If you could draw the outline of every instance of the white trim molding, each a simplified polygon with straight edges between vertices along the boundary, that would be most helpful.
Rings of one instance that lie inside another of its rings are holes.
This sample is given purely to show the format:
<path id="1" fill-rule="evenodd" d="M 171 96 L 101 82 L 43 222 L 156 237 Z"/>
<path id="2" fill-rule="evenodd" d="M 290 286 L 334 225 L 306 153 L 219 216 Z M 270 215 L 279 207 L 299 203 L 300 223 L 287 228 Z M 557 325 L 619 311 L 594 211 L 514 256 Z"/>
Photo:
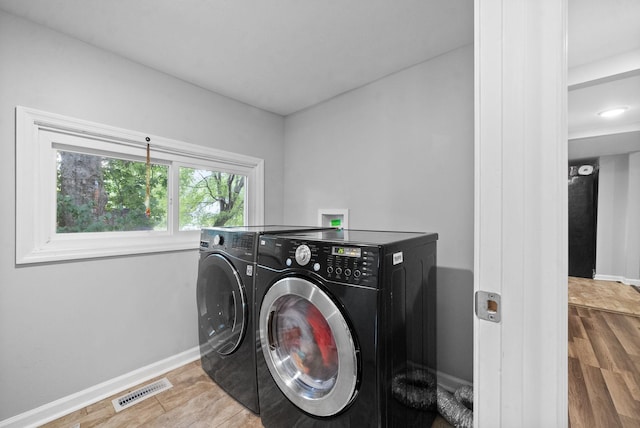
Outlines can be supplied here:
<path id="1" fill-rule="evenodd" d="M 566 427 L 568 422 L 567 384 L 567 215 L 567 64 L 566 60 L 567 0 L 475 0 L 475 191 L 474 290 L 496 293 L 501 296 L 501 322 L 474 319 L 474 427 Z"/>
<path id="2" fill-rule="evenodd" d="M 0 428 L 28 428 L 40 426 L 116 394 L 150 380 L 196 360 L 200 357 L 199 345 L 183 352 L 101 383 L 31 410 L 4 420 L 0 422 Z"/>
<path id="3" fill-rule="evenodd" d="M 594 277 L 595 280 L 618 282 L 622 283 L 626 285 L 632 285 L 640 288 L 640 279 L 630 279 L 622 276 L 610 275 L 596 274 Z"/>
<path id="4" fill-rule="evenodd" d="M 441 387 L 450 392 L 453 393 L 462 386 L 466 386 L 473 387 L 472 383 L 458 377 L 445 372 L 437 371 L 437 384 Z"/>
<path id="5" fill-rule="evenodd" d="M 585 86 L 593 85 L 614 78 L 620 78 L 620 76 L 638 74 L 640 71 L 640 49 L 613 56 L 590 63 L 571 68 L 568 72 L 568 85 L 570 90 Z"/>
<path id="6" fill-rule="evenodd" d="M 115 153 L 135 159 L 145 159 L 147 143 L 151 144 L 154 161 L 171 167 L 169 182 L 179 181 L 177 170 L 180 166 L 208 169 L 247 176 L 245 214 L 245 225 L 264 224 L 264 161 L 261 159 L 119 128 L 18 106 L 16 110 L 16 264 L 23 264 L 181 250 L 197 250 L 199 243 L 199 230 L 181 231 L 177 222 L 179 193 L 177 184 L 168 186 L 168 223 L 166 231 L 99 232 L 95 233 L 56 233 L 56 197 L 55 193 L 56 161 L 56 148 L 61 146 L 80 151 L 87 150 L 93 153 Z"/>

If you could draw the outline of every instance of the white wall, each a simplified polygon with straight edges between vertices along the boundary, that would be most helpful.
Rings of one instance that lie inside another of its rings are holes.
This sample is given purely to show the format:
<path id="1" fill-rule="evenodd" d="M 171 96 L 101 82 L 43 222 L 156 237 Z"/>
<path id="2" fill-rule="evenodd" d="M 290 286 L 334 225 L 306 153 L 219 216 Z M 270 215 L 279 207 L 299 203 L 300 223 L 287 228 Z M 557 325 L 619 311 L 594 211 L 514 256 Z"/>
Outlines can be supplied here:
<path id="1" fill-rule="evenodd" d="M 630 132 L 602 135 L 569 140 L 568 145 L 568 152 L 569 160 L 573 160 L 630 153 L 640 151 L 640 131 L 634 131 Z"/>
<path id="2" fill-rule="evenodd" d="M 195 294 L 197 251 L 192 251 L 33 266 L 15 267 L 15 191 L 15 134 L 15 106 L 21 105 L 123 128 L 263 158 L 265 162 L 265 222 L 281 224 L 283 213 L 283 118 L 209 92 L 60 34 L 0 12 L 0 163 L 0 234 L 2 244 L 0 248 L 0 421 L 198 345 Z"/>
<path id="3" fill-rule="evenodd" d="M 626 283 L 632 283 L 640 285 L 640 217 L 638 213 L 640 209 L 640 158 L 640 152 L 634 153 L 600 157 L 599 164 L 598 210 L 597 225 L 596 270 L 596 279 L 620 280 Z"/>
<path id="4" fill-rule="evenodd" d="M 627 231 L 626 242 L 626 255 L 625 278 L 635 280 L 634 285 L 640 285 L 640 186 L 640 152 L 629 153 L 629 168 L 628 201 L 627 205 L 628 211 L 626 227 Z"/>
<path id="5" fill-rule="evenodd" d="M 473 46 L 467 46 L 407 69 L 308 109 L 285 118 L 285 162 L 284 221 L 316 222 L 318 208 L 349 208 L 349 228 L 428 231 L 439 233 L 438 252 L 438 338 L 439 370 L 468 381 L 472 381 L 473 311 L 473 255 L 474 149 Z"/>
<path id="6" fill-rule="evenodd" d="M 625 228 L 627 208 L 628 172 L 628 155 L 616 155 L 614 156 L 602 156 L 599 160 L 598 187 L 597 232 L 596 243 L 596 274 L 601 275 L 612 275 L 616 274 L 621 275 L 624 270 L 624 257 Z"/>

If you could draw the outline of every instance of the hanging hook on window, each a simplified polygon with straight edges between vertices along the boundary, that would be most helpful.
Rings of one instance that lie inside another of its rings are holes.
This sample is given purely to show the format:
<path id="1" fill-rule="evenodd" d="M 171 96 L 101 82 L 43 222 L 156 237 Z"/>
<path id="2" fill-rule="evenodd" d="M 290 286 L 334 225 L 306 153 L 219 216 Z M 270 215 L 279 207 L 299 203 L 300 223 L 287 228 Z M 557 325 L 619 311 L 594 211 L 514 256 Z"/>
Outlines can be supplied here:
<path id="1" fill-rule="evenodd" d="M 150 210 L 150 179 L 151 173 L 150 150 L 150 138 L 146 136 L 145 140 L 147 141 L 146 162 L 146 183 L 145 206 L 145 214 L 147 218 L 150 218 L 151 211 Z"/>

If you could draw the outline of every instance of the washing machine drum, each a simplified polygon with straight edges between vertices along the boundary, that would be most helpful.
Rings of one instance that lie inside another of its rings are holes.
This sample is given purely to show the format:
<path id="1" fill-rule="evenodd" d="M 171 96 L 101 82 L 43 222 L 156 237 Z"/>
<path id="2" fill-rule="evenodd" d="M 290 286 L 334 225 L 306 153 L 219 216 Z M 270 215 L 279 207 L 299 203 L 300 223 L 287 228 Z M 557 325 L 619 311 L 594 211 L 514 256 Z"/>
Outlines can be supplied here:
<path id="1" fill-rule="evenodd" d="M 289 400 L 301 409 L 312 415 L 324 417 L 340 413 L 355 397 L 358 374 L 358 353 L 349 326 L 338 307 L 324 291 L 313 283 L 300 278 L 291 277 L 279 280 L 265 293 L 260 312 L 260 337 L 263 353 L 269 370 L 277 385 Z"/>
<path id="2" fill-rule="evenodd" d="M 206 339 L 206 343 L 212 351 L 222 355 L 227 355 L 232 353 L 241 345 L 247 326 L 248 311 L 246 293 L 238 271 L 234 267 L 225 257 L 219 254 L 212 254 L 200 262 L 197 289 L 199 312 L 199 323 L 201 331 Z"/>

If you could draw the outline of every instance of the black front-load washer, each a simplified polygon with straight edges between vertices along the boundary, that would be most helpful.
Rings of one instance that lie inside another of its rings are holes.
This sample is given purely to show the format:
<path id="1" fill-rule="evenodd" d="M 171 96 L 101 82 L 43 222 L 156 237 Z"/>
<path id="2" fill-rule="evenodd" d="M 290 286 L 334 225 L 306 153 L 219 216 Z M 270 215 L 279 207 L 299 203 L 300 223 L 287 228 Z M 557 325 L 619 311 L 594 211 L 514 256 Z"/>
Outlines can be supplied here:
<path id="1" fill-rule="evenodd" d="M 202 367 L 211 378 L 230 395 L 253 412 L 259 413 L 256 372 L 256 340 L 253 310 L 254 304 L 254 273 L 259 237 L 265 233 L 281 233 L 314 229 L 318 228 L 295 226 L 244 226 L 242 227 L 227 227 L 207 228 L 201 229 L 200 252 L 197 286 L 197 304 L 199 323 L 199 340 Z"/>
<path id="2" fill-rule="evenodd" d="M 437 414 L 435 402 L 436 386 L 436 234 L 350 230 L 335 230 L 284 235 L 263 235 L 260 240 L 255 282 L 259 345 L 257 356 L 258 385 L 262 422 L 265 428 L 296 427 L 430 427 Z M 410 400 L 417 393 L 427 403 L 420 406 Z M 421 379 L 415 373 L 426 374 Z"/>

